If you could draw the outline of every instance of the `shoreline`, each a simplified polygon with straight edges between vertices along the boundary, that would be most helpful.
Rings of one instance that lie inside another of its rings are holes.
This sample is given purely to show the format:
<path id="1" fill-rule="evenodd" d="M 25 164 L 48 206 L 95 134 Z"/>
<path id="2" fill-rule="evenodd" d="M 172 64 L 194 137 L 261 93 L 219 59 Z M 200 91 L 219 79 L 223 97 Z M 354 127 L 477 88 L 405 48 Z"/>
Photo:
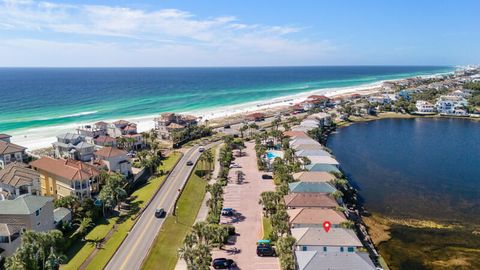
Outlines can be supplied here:
<path id="1" fill-rule="evenodd" d="M 214 120 L 221 123 L 237 118 L 245 114 L 260 111 L 274 113 L 300 102 L 304 101 L 308 96 L 318 94 L 324 95 L 330 98 L 340 97 L 353 94 L 368 95 L 378 93 L 382 91 L 382 85 L 386 82 L 398 81 L 418 77 L 433 77 L 452 73 L 454 71 L 424 75 L 413 76 L 389 80 L 383 80 L 375 82 L 346 87 L 338 87 L 319 89 L 303 92 L 297 94 L 232 105 L 228 105 L 215 108 L 207 108 L 190 111 L 182 111 L 177 113 L 186 114 L 192 114 L 209 121 Z M 51 147 L 51 143 L 56 142 L 56 136 L 63 133 L 72 132 L 79 126 L 93 123 L 91 122 L 82 122 L 33 128 L 20 129 L 9 133 L 12 137 L 12 142 L 28 148 L 27 152 Z M 125 117 L 124 119 L 137 124 L 138 132 L 143 132 L 154 128 L 154 124 L 153 119 L 161 113 L 152 115 L 133 117 Z M 104 119 L 95 121 L 101 121 L 112 122 L 122 118 Z"/>

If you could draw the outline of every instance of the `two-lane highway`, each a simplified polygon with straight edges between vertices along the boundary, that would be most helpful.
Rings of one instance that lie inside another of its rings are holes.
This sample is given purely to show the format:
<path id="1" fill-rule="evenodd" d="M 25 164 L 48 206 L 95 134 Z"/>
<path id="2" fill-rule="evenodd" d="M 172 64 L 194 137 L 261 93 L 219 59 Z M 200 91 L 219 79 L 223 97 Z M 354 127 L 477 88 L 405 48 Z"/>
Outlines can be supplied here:
<path id="1" fill-rule="evenodd" d="M 154 198 L 150 204 L 145 210 L 135 225 L 108 264 L 105 269 L 112 270 L 133 270 L 140 269 L 141 264 L 146 257 L 164 221 L 164 218 L 155 218 L 155 212 L 156 208 L 164 208 L 170 214 L 180 190 L 187 180 L 194 166 L 187 166 L 187 161 L 193 161 L 195 164 L 201 154 L 198 150 L 198 145 L 187 151 L 172 171 L 161 189 Z M 207 149 L 211 148 L 214 144 L 204 147 Z"/>

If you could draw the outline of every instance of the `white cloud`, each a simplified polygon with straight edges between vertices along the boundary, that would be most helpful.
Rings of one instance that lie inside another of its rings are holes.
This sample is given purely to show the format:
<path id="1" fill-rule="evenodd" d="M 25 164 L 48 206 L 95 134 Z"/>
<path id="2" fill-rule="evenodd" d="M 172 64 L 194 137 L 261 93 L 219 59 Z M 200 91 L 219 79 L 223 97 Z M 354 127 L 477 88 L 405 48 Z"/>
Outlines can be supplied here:
<path id="1" fill-rule="evenodd" d="M 114 6 L 96 5 L 74 5 L 43 2 L 5 0 L 0 2 L 0 34 L 8 34 L 10 38 L 1 38 L 0 43 L 0 66 L 18 65 L 69 66 L 113 66 L 117 65 L 132 66 L 165 66 L 240 65 L 313 64 L 321 62 L 335 49 L 331 42 L 325 41 L 299 40 L 293 34 L 301 32 L 304 28 L 287 25 L 263 25 L 240 22 L 238 18 L 231 16 L 221 16 L 206 18 L 199 18 L 190 12 L 174 9 L 148 10 Z M 31 38 L 41 34 L 42 38 Z"/>

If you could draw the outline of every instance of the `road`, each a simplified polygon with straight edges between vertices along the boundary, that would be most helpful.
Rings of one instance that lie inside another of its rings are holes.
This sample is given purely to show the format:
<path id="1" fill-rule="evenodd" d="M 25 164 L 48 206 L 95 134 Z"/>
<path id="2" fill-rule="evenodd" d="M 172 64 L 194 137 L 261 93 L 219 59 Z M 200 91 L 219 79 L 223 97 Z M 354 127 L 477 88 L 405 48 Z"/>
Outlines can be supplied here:
<path id="1" fill-rule="evenodd" d="M 140 269 L 142 262 L 146 257 L 164 221 L 164 218 L 156 218 L 154 214 L 156 209 L 160 207 L 164 208 L 170 215 L 176 199 L 179 195 L 179 191 L 187 180 L 194 166 L 187 166 L 186 163 L 190 160 L 196 163 L 201 154 L 198 150 L 198 145 L 187 151 L 172 171 L 170 175 L 165 181 L 164 185 L 154 198 L 151 204 L 145 210 L 138 220 L 136 224 L 130 232 L 125 240 L 119 248 L 105 268 L 109 270 L 133 270 Z M 211 144 L 205 147 L 207 149 L 211 148 L 215 144 Z"/>

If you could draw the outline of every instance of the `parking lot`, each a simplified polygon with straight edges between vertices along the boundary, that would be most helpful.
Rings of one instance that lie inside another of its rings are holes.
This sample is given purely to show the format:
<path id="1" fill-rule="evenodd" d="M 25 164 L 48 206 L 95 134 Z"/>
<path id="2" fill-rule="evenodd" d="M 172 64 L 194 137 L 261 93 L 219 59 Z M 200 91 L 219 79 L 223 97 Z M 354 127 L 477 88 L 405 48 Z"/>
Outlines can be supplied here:
<path id="1" fill-rule="evenodd" d="M 236 157 L 235 163 L 239 164 L 242 168 L 231 168 L 229 175 L 229 182 L 225 189 L 224 198 L 224 208 L 233 208 L 235 211 L 233 216 L 226 217 L 222 215 L 221 223 L 227 223 L 235 226 L 237 235 L 234 239 L 234 244 L 227 245 L 221 250 L 213 250 L 213 258 L 230 258 L 235 260 L 239 269 L 250 270 L 262 269 L 263 270 L 276 270 L 280 269 L 277 257 L 258 257 L 256 254 L 256 242 L 261 239 L 263 235 L 262 228 L 262 208 L 259 203 L 260 194 L 265 191 L 274 190 L 275 186 L 272 180 L 262 180 L 262 172 L 258 171 L 256 161 L 256 157 L 254 147 L 254 143 L 247 142 L 243 157 Z M 242 171 L 244 174 L 243 181 L 237 182 L 237 171 Z"/>

